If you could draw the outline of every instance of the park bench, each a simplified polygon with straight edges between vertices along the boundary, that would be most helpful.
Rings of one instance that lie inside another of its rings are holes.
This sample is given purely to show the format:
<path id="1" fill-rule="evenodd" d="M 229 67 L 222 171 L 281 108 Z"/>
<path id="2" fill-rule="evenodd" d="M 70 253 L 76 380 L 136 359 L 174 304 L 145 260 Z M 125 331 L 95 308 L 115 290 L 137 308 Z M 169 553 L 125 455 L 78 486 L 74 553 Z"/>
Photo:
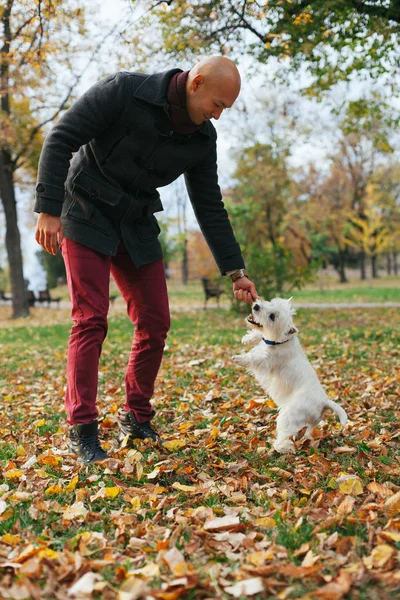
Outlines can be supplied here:
<path id="1" fill-rule="evenodd" d="M 208 299 L 211 298 L 216 298 L 219 307 L 219 299 L 221 295 L 225 292 L 221 285 L 218 283 L 210 281 L 207 277 L 202 277 L 201 279 L 205 296 L 204 308 L 206 308 Z"/>
<path id="2" fill-rule="evenodd" d="M 5 291 L 0 289 L 0 300 L 5 302 L 10 301 L 12 300 L 12 296 L 5 293 Z"/>
<path id="3" fill-rule="evenodd" d="M 48 289 L 46 290 L 39 291 L 39 295 L 37 299 L 37 300 L 40 304 L 48 302 L 46 303 L 49 308 L 51 303 L 57 303 L 57 307 L 59 307 L 59 304 L 62 297 L 52 298 Z"/>

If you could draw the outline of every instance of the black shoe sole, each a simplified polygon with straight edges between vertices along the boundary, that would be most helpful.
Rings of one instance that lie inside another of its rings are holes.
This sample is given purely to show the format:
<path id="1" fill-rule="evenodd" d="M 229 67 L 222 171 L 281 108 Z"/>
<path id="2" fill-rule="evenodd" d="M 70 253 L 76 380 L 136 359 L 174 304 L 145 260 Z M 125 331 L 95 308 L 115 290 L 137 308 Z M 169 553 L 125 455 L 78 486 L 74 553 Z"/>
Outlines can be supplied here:
<path id="1" fill-rule="evenodd" d="M 70 446 L 69 448 L 70 452 L 76 456 L 78 458 L 79 462 L 85 465 L 94 464 L 99 464 L 106 460 L 110 458 L 107 454 L 104 458 L 89 461 L 83 458 L 82 456 L 75 452 L 75 450 Z"/>

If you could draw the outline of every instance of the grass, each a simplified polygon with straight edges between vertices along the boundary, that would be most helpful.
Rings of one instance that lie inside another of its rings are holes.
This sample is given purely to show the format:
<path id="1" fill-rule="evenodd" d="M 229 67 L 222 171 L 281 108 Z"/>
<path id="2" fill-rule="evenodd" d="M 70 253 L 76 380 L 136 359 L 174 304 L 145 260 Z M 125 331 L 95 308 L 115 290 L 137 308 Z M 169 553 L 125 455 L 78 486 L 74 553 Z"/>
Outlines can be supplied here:
<path id="1" fill-rule="evenodd" d="M 6 506 L 0 517 L 0 549 L 7 534 L 21 538 L 5 551 L 20 553 L 31 544 L 54 550 L 62 557 L 38 563 L 37 574 L 30 577 L 30 584 L 40 587 L 50 571 L 62 580 L 57 590 L 64 595 L 74 579 L 61 579 L 62 570 L 76 551 L 81 554 L 82 566 L 78 572 L 71 563 L 75 580 L 89 570 L 100 574 L 106 584 L 102 598 L 114 598 L 129 568 L 158 564 L 158 573 L 144 579 L 162 595 L 161 586 L 179 577 L 163 559 L 162 552 L 176 548 L 183 554 L 190 586 L 195 572 L 198 581 L 180 597 L 231 597 L 213 584 L 209 574 L 210 565 L 218 565 L 220 579 L 234 582 L 254 576 L 247 569 L 274 567 L 273 573 L 264 577 L 270 592 L 252 597 L 265 599 L 288 587 L 288 598 L 307 595 L 324 584 L 321 575 L 336 578 L 345 567 L 353 574 L 349 598 L 374 599 L 385 589 L 395 589 L 389 563 L 359 576 L 357 564 L 369 557 L 382 531 L 390 531 L 384 500 L 367 489 L 371 481 L 393 487 L 393 494 L 400 484 L 396 436 L 398 419 L 398 372 L 400 317 L 397 309 L 384 308 L 368 310 L 299 310 L 296 320 L 303 346 L 331 398 L 340 402 L 349 414 L 351 424 L 341 433 L 332 414 L 310 447 L 300 445 L 295 456 L 281 456 L 271 451 L 276 411 L 273 404 L 261 401 L 263 394 L 253 379 L 232 364 L 231 355 L 241 350 L 240 340 L 244 332 L 243 318 L 225 310 L 174 312 L 168 343 L 155 394 L 156 426 L 167 438 L 184 440 L 185 445 L 171 452 L 146 442 L 137 445 L 142 472 L 126 470 L 127 451 L 117 452 L 116 412 L 124 398 L 124 372 L 134 331 L 122 313 L 110 312 L 110 325 L 100 364 L 99 400 L 101 436 L 115 462 L 106 469 L 97 466 L 79 467 L 67 451 L 67 431 L 63 407 L 66 348 L 70 327 L 67 311 L 46 311 L 46 323 L 40 322 L 35 311 L 31 319 L 0 328 L 0 396 L 2 400 L 0 455 Z M 341 472 L 359 477 L 363 492 L 354 496 L 354 508 L 339 517 L 338 508 L 347 497 L 334 483 Z M 320 571 L 296 579 L 282 570 L 289 565 L 302 569 L 304 544 L 317 557 Z M 210 532 L 203 527 L 207 520 L 238 514 L 238 531 Z M 64 510 L 81 501 L 88 512 L 86 519 L 63 520 Z M 347 562 L 338 562 L 334 547 L 322 543 L 337 532 L 337 542 L 348 548 Z M 116 496 L 100 497 L 99 491 L 120 488 Z M 200 494 L 178 488 L 175 484 L 202 489 Z M 38 461 L 27 469 L 22 466 L 34 454 Z M 271 556 L 257 566 L 261 549 Z M 366 520 L 370 510 L 363 505 L 373 502 L 373 520 Z M 161 551 L 159 545 L 171 535 L 174 540 Z M 130 546 L 131 538 L 145 541 L 145 546 Z M 24 582 L 15 572 L 8 583 Z M 67 488 L 77 474 L 77 484 L 70 492 Z M 26 479 L 9 474 L 20 469 Z M 152 479 L 147 478 L 158 468 L 160 472 Z M 35 589 L 37 597 L 50 597 Z M 46 492 L 57 484 L 60 490 Z M 22 502 L 20 492 L 28 494 Z"/>

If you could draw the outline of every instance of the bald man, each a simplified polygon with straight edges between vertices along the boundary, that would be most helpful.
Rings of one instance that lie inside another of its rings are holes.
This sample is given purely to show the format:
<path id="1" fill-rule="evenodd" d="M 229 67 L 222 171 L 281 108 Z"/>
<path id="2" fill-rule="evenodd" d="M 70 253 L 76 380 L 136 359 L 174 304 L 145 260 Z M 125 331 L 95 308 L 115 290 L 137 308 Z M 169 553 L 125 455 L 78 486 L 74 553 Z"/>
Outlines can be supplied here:
<path id="1" fill-rule="evenodd" d="M 64 259 L 71 302 L 73 324 L 68 345 L 66 405 L 71 450 L 86 464 L 106 459 L 107 455 L 99 444 L 97 398 L 99 357 L 106 334 L 109 303 L 109 278 L 111 273 L 126 303 L 128 315 L 135 327 L 134 338 L 125 377 L 126 401 L 118 413 L 120 441 L 129 442 L 136 438 L 157 440 L 159 436 L 150 423 L 155 414 L 151 401 L 170 322 L 167 291 L 156 213 L 163 210 L 157 189 L 170 183 L 184 173 L 188 193 L 200 226 L 221 273 L 232 278 L 235 298 L 247 302 L 257 296 L 255 286 L 248 278 L 240 248 L 234 236 L 222 199 L 217 174 L 216 132 L 211 122 L 232 106 L 240 92 L 240 76 L 234 62 L 219 56 L 202 60 L 189 71 L 175 69 L 150 75 L 141 73 L 121 72 L 105 78 L 91 88 L 65 113 L 46 138 L 40 158 L 35 209 L 38 214 L 36 241 L 48 252 L 55 255 L 59 245 Z"/>

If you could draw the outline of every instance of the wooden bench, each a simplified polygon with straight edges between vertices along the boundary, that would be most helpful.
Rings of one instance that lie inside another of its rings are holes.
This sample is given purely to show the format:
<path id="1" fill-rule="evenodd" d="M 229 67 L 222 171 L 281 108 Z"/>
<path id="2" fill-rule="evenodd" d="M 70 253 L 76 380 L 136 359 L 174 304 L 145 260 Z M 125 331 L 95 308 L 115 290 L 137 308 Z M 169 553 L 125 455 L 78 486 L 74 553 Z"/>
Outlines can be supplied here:
<path id="1" fill-rule="evenodd" d="M 202 277 L 201 279 L 205 296 L 204 308 L 206 308 L 208 299 L 211 298 L 216 298 L 219 307 L 219 299 L 221 295 L 225 292 L 221 285 L 218 283 L 210 281 L 207 277 Z"/>
<path id="2" fill-rule="evenodd" d="M 29 290 L 27 290 L 26 293 L 27 293 L 28 305 L 32 308 L 37 300 L 37 299 L 33 291 Z"/>
<path id="3" fill-rule="evenodd" d="M 4 302 L 11 301 L 12 301 L 12 295 L 7 295 L 4 290 L 0 290 L 0 301 L 6 301 Z"/>
<path id="4" fill-rule="evenodd" d="M 37 301 L 41 304 L 46 303 L 47 301 L 47 305 L 49 308 L 51 303 L 57 303 L 57 307 L 59 307 L 59 304 L 61 300 L 61 297 L 53 298 L 53 296 L 52 298 L 48 289 L 46 290 L 39 291 L 39 295 L 37 299 Z"/>

